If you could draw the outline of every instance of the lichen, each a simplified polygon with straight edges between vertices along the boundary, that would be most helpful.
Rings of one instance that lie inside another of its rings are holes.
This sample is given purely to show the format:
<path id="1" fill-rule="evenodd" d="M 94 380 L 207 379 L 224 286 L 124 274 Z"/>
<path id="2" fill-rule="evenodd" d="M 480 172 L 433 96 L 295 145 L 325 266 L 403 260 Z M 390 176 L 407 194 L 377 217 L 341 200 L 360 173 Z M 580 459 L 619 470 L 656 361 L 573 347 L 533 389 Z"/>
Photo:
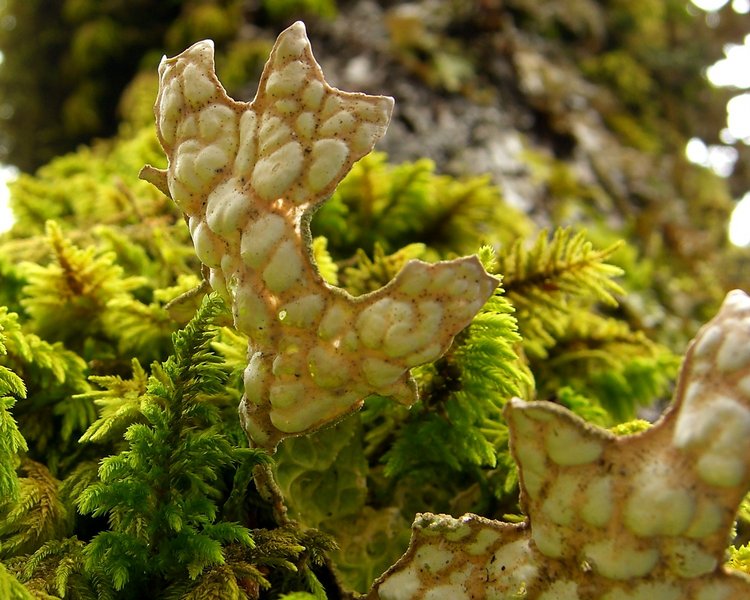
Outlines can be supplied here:
<path id="1" fill-rule="evenodd" d="M 385 600 L 419 600 L 429 598 L 507 598 L 522 594 L 528 600 L 562 598 L 571 600 L 640 598 L 695 599 L 724 599 L 746 597 L 750 594 L 750 578 L 723 566 L 734 517 L 750 483 L 750 297 L 736 290 L 727 297 L 718 315 L 702 328 L 687 350 L 673 406 L 653 427 L 633 435 L 619 436 L 588 424 L 560 406 L 550 403 L 513 401 L 506 406 L 513 455 L 520 469 L 522 507 L 529 517 L 521 524 L 503 523 L 468 514 L 458 520 L 445 515 L 417 515 L 409 550 L 375 585 L 369 598 Z"/>
<path id="2" fill-rule="evenodd" d="M 241 415 L 247 433 L 257 445 L 273 449 L 281 438 L 312 431 L 357 409 L 368 394 L 379 393 L 409 405 L 416 400 L 416 389 L 408 369 L 435 360 L 448 349 L 455 334 L 466 326 L 498 285 L 475 257 L 430 264 L 411 260 L 385 288 L 356 298 L 324 281 L 313 262 L 309 224 L 313 212 L 327 198 L 355 161 L 369 152 L 388 124 L 393 104 L 392 98 L 342 92 L 329 86 L 313 57 L 303 24 L 298 21 L 279 36 L 262 76 L 255 101 L 248 104 L 230 99 L 214 74 L 213 45 L 204 40 L 174 58 L 161 60 L 160 89 L 155 108 L 159 138 L 170 162 L 167 171 L 146 167 L 141 176 L 169 195 L 186 215 L 197 255 L 209 271 L 209 282 L 232 305 L 235 326 L 250 338 Z"/>

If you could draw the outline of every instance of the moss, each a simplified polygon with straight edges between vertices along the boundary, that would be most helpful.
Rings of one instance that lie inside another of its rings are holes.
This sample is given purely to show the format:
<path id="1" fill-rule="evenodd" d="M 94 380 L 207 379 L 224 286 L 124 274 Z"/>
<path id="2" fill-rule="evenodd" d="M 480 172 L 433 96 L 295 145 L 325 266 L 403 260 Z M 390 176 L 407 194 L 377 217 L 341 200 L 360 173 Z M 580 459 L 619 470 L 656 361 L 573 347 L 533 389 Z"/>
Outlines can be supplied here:
<path id="1" fill-rule="evenodd" d="M 37 518 L 15 506 L 16 523 L 3 539 L 15 579 L 0 573 L 0 590 L 22 585 L 48 593 L 105 597 L 110 582 L 82 552 L 94 536 L 114 532 L 133 515 L 106 520 L 77 513 L 73 500 L 95 487 L 98 464 L 107 457 L 134 456 L 133 476 L 143 477 L 138 457 L 148 456 L 156 471 L 161 465 L 140 436 L 158 429 L 165 413 L 174 425 L 165 456 L 194 435 L 221 438 L 221 467 L 180 480 L 202 489 L 213 504 L 216 529 L 183 556 L 204 556 L 183 573 L 149 566 L 141 539 L 116 538 L 124 571 L 155 569 L 141 589 L 235 597 L 337 594 L 343 589 L 364 591 L 403 549 L 416 511 L 476 512 L 492 518 L 518 512 L 516 468 L 508 447 L 508 430 L 501 413 L 510 396 L 551 401 L 619 434 L 641 431 L 646 423 L 632 420 L 648 402 L 666 399 L 679 358 L 675 353 L 715 307 L 726 288 L 744 282 L 746 253 L 727 249 L 723 228 L 732 205 L 727 182 L 682 159 L 682 148 L 703 110 L 711 122 L 717 110 L 700 90 L 696 48 L 705 41 L 681 2 L 576 2 L 574 6 L 518 0 L 500 8 L 489 5 L 455 8 L 458 21 L 430 24 L 427 31 L 403 31 L 398 60 L 439 89 L 470 94 L 471 86 L 492 82 L 502 87 L 503 109 L 522 123 L 528 148 L 517 174 L 539 198 L 528 214 L 511 205 L 512 179 L 448 176 L 429 158 L 393 163 L 382 152 L 361 159 L 312 221 L 314 257 L 325 280 L 357 295 L 386 284 L 411 257 L 431 261 L 478 252 L 486 268 L 503 277 L 504 293 L 495 295 L 445 357 L 416 371 L 421 401 L 410 411 L 378 396 L 367 399 L 363 411 L 336 428 L 285 442 L 275 460 L 278 490 L 255 470 L 237 414 L 247 362 L 247 338 L 230 328 L 231 316 L 220 311 L 197 362 L 183 361 L 183 378 L 165 377 L 162 363 L 178 358 L 171 339 L 196 313 L 206 290 L 183 218 L 168 199 L 135 177 L 143 162 L 165 167 L 151 124 L 156 77 L 152 73 L 136 78 L 119 104 L 122 121 L 118 134 L 56 158 L 11 186 L 16 227 L 0 238 L 0 303 L 8 307 L 0 334 L 8 351 L 0 357 L 0 373 L 14 372 L 27 386 L 8 409 L 28 445 L 3 456 L 5 469 L 26 480 L 27 492 L 42 481 L 53 511 L 38 523 L 39 536 L 24 535 L 24 520 Z M 205 23 L 223 44 L 217 60 L 227 87 L 239 90 L 256 78 L 269 41 L 237 39 L 240 3 L 184 3 L 184 19 L 169 30 L 175 44 L 191 43 Z M 98 127 L 100 88 L 83 86 L 70 101 L 71 117 L 80 128 Z M 84 57 L 86 68 L 95 69 L 117 49 L 101 40 L 101 24 L 77 38 L 78 50 L 97 47 L 99 55 Z M 100 16 L 100 3 L 68 0 L 63 18 L 77 22 Z M 180 392 L 221 381 L 188 407 L 176 404 Z M 168 502 L 158 530 L 177 536 L 178 521 Z M 231 522 L 248 530 L 256 547 L 230 540 Z M 534 93 L 525 78 L 545 75 L 551 84 Z M 732 566 L 746 570 L 746 546 L 732 552 Z M 337 584 L 322 562 L 326 551 L 343 584 Z M 513 77 L 482 70 L 500 61 Z M 518 73 L 521 54 L 537 67 Z M 76 565 L 68 580 L 57 579 L 64 565 Z M 151 516 L 138 514 L 132 524 L 135 531 Z M 289 517 L 324 534 L 293 527 Z M 153 52 L 139 66 L 153 70 Z M 322 15 L 330 4 L 310 5 Z M 160 29 L 157 55 L 165 51 Z"/>

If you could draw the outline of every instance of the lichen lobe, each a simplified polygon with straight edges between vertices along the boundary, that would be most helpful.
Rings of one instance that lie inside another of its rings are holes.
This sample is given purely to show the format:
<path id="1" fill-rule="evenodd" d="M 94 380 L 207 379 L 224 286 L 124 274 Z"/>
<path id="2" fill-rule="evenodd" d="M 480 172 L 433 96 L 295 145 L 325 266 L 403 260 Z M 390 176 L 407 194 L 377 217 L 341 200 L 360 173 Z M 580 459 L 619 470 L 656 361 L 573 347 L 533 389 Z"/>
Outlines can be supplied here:
<path id="1" fill-rule="evenodd" d="M 443 515 L 420 515 L 415 522 L 408 552 L 376 582 L 369 596 L 370 600 L 425 600 L 444 585 L 451 585 L 449 597 L 457 599 L 525 597 L 531 600 L 644 600 L 653 598 L 700 600 L 750 597 L 750 579 L 722 566 L 737 509 L 750 486 L 750 299 L 743 291 L 730 292 L 717 316 L 700 330 L 688 349 L 672 406 L 652 428 L 637 435 L 619 437 L 588 424 L 560 406 L 552 403 L 511 401 L 504 411 L 510 429 L 512 453 L 519 467 L 522 505 L 528 520 L 516 526 L 467 515 L 457 519 Z"/>
<path id="2" fill-rule="evenodd" d="M 301 21 L 281 32 L 262 75 L 256 97 L 250 104 L 231 100 L 214 74 L 213 43 L 199 42 L 175 58 L 164 58 L 159 66 L 160 88 L 155 107 L 158 135 L 170 163 L 165 173 L 146 166 L 141 176 L 167 193 L 186 215 L 197 256 L 210 271 L 209 282 L 232 306 L 235 326 L 249 337 L 248 364 L 244 376 L 245 393 L 240 408 L 242 424 L 254 444 L 273 449 L 282 437 L 307 433 L 351 413 L 371 394 L 390 396 L 407 405 L 416 400 L 416 390 L 408 369 L 437 358 L 447 350 L 457 332 L 466 327 L 499 283 L 472 257 L 430 264 L 412 260 L 384 289 L 356 298 L 324 282 L 312 260 L 308 226 L 313 211 L 327 198 L 355 161 L 367 153 L 386 130 L 393 106 L 392 98 L 343 92 L 328 85 L 314 57 Z"/>

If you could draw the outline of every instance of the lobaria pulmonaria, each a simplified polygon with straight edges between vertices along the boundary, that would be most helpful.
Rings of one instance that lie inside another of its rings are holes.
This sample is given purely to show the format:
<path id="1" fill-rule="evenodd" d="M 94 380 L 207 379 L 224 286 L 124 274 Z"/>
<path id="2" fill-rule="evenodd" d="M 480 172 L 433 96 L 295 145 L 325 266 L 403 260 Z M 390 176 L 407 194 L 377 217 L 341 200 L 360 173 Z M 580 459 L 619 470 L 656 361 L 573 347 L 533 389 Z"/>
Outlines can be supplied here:
<path id="1" fill-rule="evenodd" d="M 370 151 L 389 123 L 393 100 L 388 97 L 342 92 L 328 85 L 312 54 L 303 23 L 297 22 L 280 34 L 263 73 L 256 98 L 249 104 L 230 99 L 214 74 L 213 43 L 200 41 L 175 58 L 163 58 L 159 69 L 160 88 L 155 107 L 159 139 L 170 161 L 166 171 L 146 166 L 141 175 L 171 197 L 187 217 L 197 255 L 209 271 L 209 282 L 232 305 L 235 327 L 249 337 L 249 363 L 244 375 L 245 391 L 240 411 L 244 428 L 256 445 L 273 449 L 283 437 L 311 432 L 356 410 L 370 393 L 390 396 L 407 405 L 416 401 L 416 388 L 408 369 L 437 359 L 447 350 L 456 334 L 467 326 L 498 285 L 498 280 L 486 273 L 476 256 L 430 264 L 414 259 L 384 288 L 358 298 L 323 281 L 313 260 L 309 222 L 315 210 L 331 193 L 355 162 Z"/>

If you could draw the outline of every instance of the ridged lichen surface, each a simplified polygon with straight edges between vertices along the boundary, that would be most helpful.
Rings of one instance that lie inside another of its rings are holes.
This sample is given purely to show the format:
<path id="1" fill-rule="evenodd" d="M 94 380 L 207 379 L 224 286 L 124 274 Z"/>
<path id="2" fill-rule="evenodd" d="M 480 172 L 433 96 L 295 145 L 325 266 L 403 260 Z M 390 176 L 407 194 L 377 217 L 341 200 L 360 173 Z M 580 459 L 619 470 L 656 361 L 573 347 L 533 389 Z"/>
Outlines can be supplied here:
<path id="1" fill-rule="evenodd" d="M 737 510 L 750 485 L 750 296 L 734 290 L 727 297 L 718 315 L 701 329 L 688 348 L 673 405 L 657 424 L 640 434 L 620 437 L 589 424 L 553 403 L 512 401 L 504 409 L 511 433 L 511 449 L 520 471 L 522 507 L 528 516 L 524 523 L 511 525 L 468 514 L 458 519 L 445 515 L 420 514 L 416 519 L 409 551 L 375 586 L 370 597 L 388 600 L 527 598 L 533 600 L 724 600 L 750 597 L 750 578 L 722 566 Z"/>
<path id="2" fill-rule="evenodd" d="M 322 280 L 312 257 L 309 218 L 358 159 L 369 152 L 387 127 L 393 104 L 392 98 L 339 91 L 329 86 L 313 57 L 303 24 L 299 21 L 280 34 L 263 73 L 256 98 L 249 104 L 230 99 L 214 74 L 213 45 L 207 41 L 197 43 L 177 57 L 163 59 L 159 69 L 160 89 L 155 108 L 159 139 L 170 161 L 166 172 L 147 167 L 141 175 L 168 194 L 186 215 L 197 255 L 210 272 L 210 284 L 232 304 L 235 326 L 249 337 L 249 363 L 244 376 L 245 392 L 240 411 L 244 429 L 257 445 L 273 449 L 281 438 L 312 431 L 357 409 L 369 394 L 388 396 L 408 405 L 416 400 L 416 389 L 408 369 L 437 359 L 448 349 L 455 334 L 466 326 L 496 288 L 498 281 L 486 273 L 475 256 L 432 264 L 412 260 L 385 288 L 356 298 Z"/>

